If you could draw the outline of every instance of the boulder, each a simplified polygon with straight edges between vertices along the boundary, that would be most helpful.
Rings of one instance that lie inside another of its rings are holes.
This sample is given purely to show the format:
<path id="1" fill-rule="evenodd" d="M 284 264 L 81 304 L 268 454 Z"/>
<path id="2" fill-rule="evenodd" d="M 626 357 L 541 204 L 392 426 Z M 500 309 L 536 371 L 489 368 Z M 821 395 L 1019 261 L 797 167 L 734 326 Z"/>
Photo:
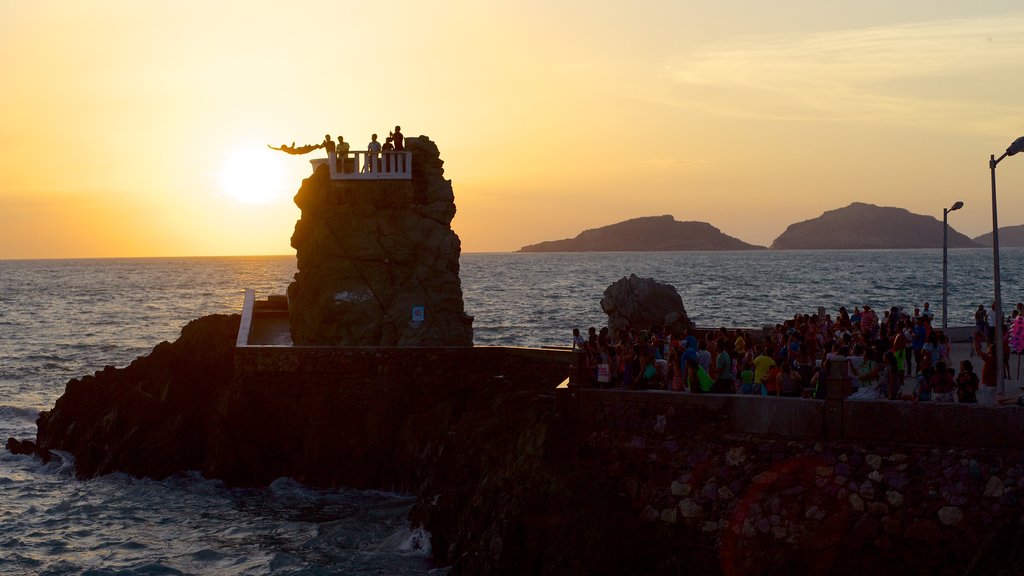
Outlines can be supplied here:
<path id="1" fill-rule="evenodd" d="M 632 327 L 639 329 L 646 329 L 652 326 L 668 326 L 674 330 L 688 329 L 693 326 L 687 315 L 680 296 L 672 285 L 660 283 L 651 278 L 641 278 L 633 274 L 629 278 L 624 277 L 609 286 L 605 291 L 600 303 L 602 310 L 609 316 L 608 327 L 614 333 L 621 328 Z"/>

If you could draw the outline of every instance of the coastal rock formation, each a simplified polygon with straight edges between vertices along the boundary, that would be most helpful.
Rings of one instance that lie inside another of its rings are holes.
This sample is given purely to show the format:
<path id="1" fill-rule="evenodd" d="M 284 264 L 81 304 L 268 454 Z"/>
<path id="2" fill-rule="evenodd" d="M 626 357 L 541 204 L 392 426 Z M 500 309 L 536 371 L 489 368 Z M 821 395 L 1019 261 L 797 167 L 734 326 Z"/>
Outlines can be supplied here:
<path id="1" fill-rule="evenodd" d="M 304 181 L 294 200 L 302 212 L 290 242 L 297 252 L 298 272 L 288 290 L 292 337 L 295 345 L 472 346 L 472 318 L 465 314 L 459 275 L 460 240 L 449 225 L 456 212 L 451 182 L 443 178 L 443 164 L 436 145 L 425 136 L 406 138 L 406 148 L 412 152 L 412 180 L 331 180 L 325 164 Z"/>
<path id="2" fill-rule="evenodd" d="M 905 209 L 893 207 L 882 207 L 870 204 L 855 202 L 846 207 L 828 211 L 816 218 L 790 225 L 782 235 L 775 239 L 770 248 L 778 250 L 795 249 L 896 249 L 941 248 L 943 239 L 943 222 L 933 217 L 914 214 Z M 966 236 L 950 228 L 948 232 L 948 247 L 953 248 L 970 248 L 980 246 Z"/>
<path id="3" fill-rule="evenodd" d="M 687 329 L 693 327 L 687 315 L 680 296 L 672 285 L 660 283 L 650 278 L 641 278 L 633 274 L 629 278 L 624 277 L 610 285 L 605 291 L 600 303 L 602 309 L 609 317 L 608 326 L 614 335 L 618 330 L 628 327 L 645 330 L 652 326 L 668 326 L 674 329 Z"/>
<path id="4" fill-rule="evenodd" d="M 999 227 L 999 239 L 1000 247 L 1024 247 L 1024 225 Z M 988 232 L 974 238 L 973 241 L 980 245 L 992 247 L 992 233 Z"/>
<path id="5" fill-rule="evenodd" d="M 637 218 L 598 228 L 584 231 L 572 239 L 548 241 L 522 247 L 518 252 L 589 252 L 612 251 L 697 251 L 761 249 L 765 247 L 752 245 L 725 234 L 711 224 L 693 221 L 679 222 L 670 215 Z"/>
<path id="6" fill-rule="evenodd" d="M 161 478 L 177 472 L 202 469 L 213 438 L 219 435 L 218 403 L 231 384 L 234 344 L 239 324 L 239 316 L 214 315 L 195 320 L 183 328 L 179 339 L 173 343 L 162 342 L 149 355 L 138 358 L 125 368 L 107 367 L 93 375 L 70 380 L 52 409 L 41 413 L 37 423 L 37 445 L 42 454 L 57 449 L 73 454 L 78 477 L 87 478 L 118 471 L 134 475 Z"/>

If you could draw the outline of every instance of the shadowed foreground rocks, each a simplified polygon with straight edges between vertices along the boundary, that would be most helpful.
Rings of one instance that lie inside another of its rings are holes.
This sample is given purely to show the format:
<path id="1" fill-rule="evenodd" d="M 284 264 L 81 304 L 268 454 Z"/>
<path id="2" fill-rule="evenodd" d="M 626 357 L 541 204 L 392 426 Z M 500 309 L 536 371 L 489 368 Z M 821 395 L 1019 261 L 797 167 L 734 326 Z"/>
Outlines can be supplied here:
<path id="1" fill-rule="evenodd" d="M 232 382 L 234 343 L 239 323 L 239 316 L 214 315 L 195 320 L 184 327 L 178 340 L 173 343 L 164 342 L 156 346 L 149 355 L 138 358 L 125 368 L 107 367 L 93 375 L 70 380 L 52 409 L 41 414 L 38 420 L 37 441 L 40 450 L 62 450 L 74 455 L 78 477 L 86 478 L 119 471 L 134 475 L 161 478 L 178 472 L 202 469 L 212 440 L 220 433 L 218 404 Z"/>
<path id="2" fill-rule="evenodd" d="M 238 317 L 210 316 L 189 323 L 176 343 L 162 343 L 124 369 L 110 368 L 68 383 L 65 394 L 39 418 L 37 449 L 70 451 L 82 478 L 118 471 L 157 478 L 194 469 L 232 485 L 262 486 L 284 475 L 311 486 L 372 488 L 413 492 L 418 497 L 409 519 L 431 532 L 434 558 L 454 575 L 542 574 L 649 575 L 690 574 L 1020 574 L 1024 561 L 1021 496 L 1024 492 L 1024 458 L 1019 450 L 988 450 L 792 440 L 723 432 L 724 423 L 712 410 L 663 413 L 637 399 L 658 396 L 641 392 L 634 400 L 609 404 L 602 421 L 576 423 L 554 416 L 552 391 L 567 373 L 567 352 L 490 348 L 234 349 Z"/>

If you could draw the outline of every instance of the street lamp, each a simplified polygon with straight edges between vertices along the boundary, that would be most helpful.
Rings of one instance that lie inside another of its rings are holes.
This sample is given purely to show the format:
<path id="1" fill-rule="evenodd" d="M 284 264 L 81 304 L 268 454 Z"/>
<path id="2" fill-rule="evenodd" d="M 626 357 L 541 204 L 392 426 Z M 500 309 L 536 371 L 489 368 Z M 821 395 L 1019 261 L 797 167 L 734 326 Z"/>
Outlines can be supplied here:
<path id="1" fill-rule="evenodd" d="M 949 208 L 943 208 L 943 255 L 942 298 L 942 325 L 944 333 L 947 329 L 947 266 L 948 222 L 948 213 L 960 209 L 965 205 L 962 201 L 957 201 Z"/>
<path id="2" fill-rule="evenodd" d="M 995 172 L 997 164 L 1007 156 L 1012 156 L 1024 150 L 1024 137 L 1018 137 L 998 159 L 993 155 L 990 156 L 990 163 L 992 199 L 993 243 L 994 296 L 993 309 L 995 317 L 995 337 L 994 346 L 996 353 L 997 390 L 1000 395 L 1005 395 L 1005 387 L 1003 367 L 1003 323 L 1002 316 L 999 253 L 997 207 L 996 182 Z"/>

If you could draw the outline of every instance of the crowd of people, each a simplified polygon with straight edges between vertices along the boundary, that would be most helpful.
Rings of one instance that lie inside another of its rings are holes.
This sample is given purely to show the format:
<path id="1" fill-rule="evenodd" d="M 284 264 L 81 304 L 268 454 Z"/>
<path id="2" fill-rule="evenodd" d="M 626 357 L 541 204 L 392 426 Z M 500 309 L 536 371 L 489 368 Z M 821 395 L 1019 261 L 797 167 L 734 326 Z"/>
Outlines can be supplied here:
<path id="1" fill-rule="evenodd" d="M 836 356 L 849 361 L 852 397 L 966 403 L 996 403 L 996 356 L 994 352 L 993 331 L 984 305 L 977 314 L 971 356 L 981 362 L 980 369 L 968 358 L 953 366 L 950 341 L 939 327 L 933 327 L 934 314 L 927 302 L 910 314 L 894 306 L 880 314 L 870 306 L 856 307 L 851 312 L 840 306 L 834 319 L 831 314 L 799 314 L 764 331 L 728 330 L 673 330 L 656 325 L 644 330 L 625 328 L 613 334 L 606 328 L 590 328 L 585 336 L 579 329 L 573 329 L 573 348 L 585 353 L 587 374 L 593 386 L 633 389 L 658 389 L 685 392 L 823 398 L 827 391 L 829 365 Z M 1004 329 L 1004 375 L 1009 378 L 1009 337 Z M 1018 304 L 1010 320 L 1024 314 L 1024 304 Z"/>

